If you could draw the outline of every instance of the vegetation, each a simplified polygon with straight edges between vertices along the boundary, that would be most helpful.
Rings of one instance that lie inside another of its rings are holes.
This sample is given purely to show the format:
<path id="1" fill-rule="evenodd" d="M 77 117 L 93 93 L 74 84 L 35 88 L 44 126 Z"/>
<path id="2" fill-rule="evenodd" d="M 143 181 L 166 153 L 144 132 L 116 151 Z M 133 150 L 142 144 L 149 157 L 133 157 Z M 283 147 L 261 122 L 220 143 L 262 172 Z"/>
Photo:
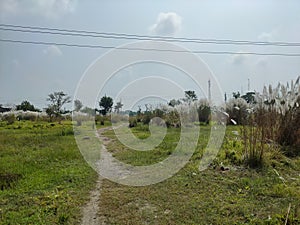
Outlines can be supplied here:
<path id="1" fill-rule="evenodd" d="M 103 188 L 101 194 L 101 209 L 98 216 L 105 219 L 106 224 L 242 224 L 284 224 L 287 219 L 287 224 L 298 224 L 300 220 L 300 181 L 299 177 L 300 165 L 300 158 L 290 159 L 279 153 L 266 150 L 266 166 L 259 170 L 247 169 L 242 166 L 243 150 L 243 145 L 237 134 L 239 127 L 228 127 L 224 144 L 217 158 L 206 171 L 198 172 L 198 166 L 210 132 L 210 126 L 202 126 L 197 149 L 189 163 L 173 177 L 158 184 L 144 187 L 134 187 L 117 184 L 107 180 L 103 180 Z M 104 134 L 113 140 L 108 147 L 115 157 L 124 162 L 138 166 L 156 163 L 166 158 L 176 146 L 180 132 L 179 128 L 170 127 L 162 143 L 150 152 L 140 152 L 129 149 L 120 143 L 111 130 Z M 145 138 L 149 136 L 149 131 L 141 123 L 131 129 L 138 138 Z M 286 215 L 290 205 L 289 216 Z"/>
<path id="2" fill-rule="evenodd" d="M 121 101 L 119 101 L 119 103 L 118 101 L 114 107 L 116 113 L 120 113 L 121 108 L 122 110 L 123 105 Z"/>
<path id="3" fill-rule="evenodd" d="M 67 103 L 71 102 L 70 97 L 71 96 L 66 96 L 68 95 L 61 91 L 59 92 L 55 92 L 48 95 L 47 101 L 51 102 L 50 103 L 47 108 L 46 111 L 46 112 L 49 116 L 51 121 L 53 116 L 57 118 L 60 117 L 63 112 L 62 109 L 63 105 L 64 105 Z"/>
<path id="4" fill-rule="evenodd" d="M 81 218 L 80 206 L 84 204 L 88 198 L 89 191 L 94 185 L 96 174 L 85 162 L 77 148 L 74 139 L 71 122 L 63 122 L 62 124 L 42 122 L 19 121 L 17 124 L 7 125 L 1 122 L 0 133 L 0 224 L 78 224 Z"/>
<path id="5" fill-rule="evenodd" d="M 189 103 L 197 100 L 197 96 L 195 92 L 195 91 L 188 90 L 190 91 L 185 91 L 185 96 L 184 101 L 189 102 Z"/>
<path id="6" fill-rule="evenodd" d="M 74 102 L 74 111 L 78 112 L 79 111 L 80 111 L 83 106 L 82 102 L 79 100 L 77 98 Z"/>
<path id="7" fill-rule="evenodd" d="M 82 126 L 86 117 L 95 116 L 96 129 L 126 120 L 133 134 L 140 139 L 145 139 L 150 136 L 149 125 L 166 127 L 167 132 L 162 142 L 151 151 L 135 151 L 120 142 L 113 131 L 106 131 L 105 136 L 109 139 L 107 149 L 119 160 L 131 165 L 142 166 L 157 163 L 169 157 L 179 142 L 181 129 L 185 126 L 200 126 L 200 137 L 195 152 L 185 167 L 172 177 L 158 184 L 142 187 L 132 187 L 120 185 L 106 180 L 102 182 L 99 217 L 103 218 L 107 224 L 300 224 L 300 76 L 296 82 L 283 85 L 265 87 L 262 93 L 247 92 L 244 96 L 238 92 L 222 106 L 214 106 L 205 99 L 198 99 L 194 91 L 186 91 L 183 99 L 173 99 L 168 104 L 154 108 L 150 105 L 145 105 L 146 110 L 142 111 L 141 107 L 135 112 L 122 112 L 123 103 L 119 102 L 113 105 L 113 99 L 105 95 L 99 101 L 101 115 L 96 115 L 96 109 L 85 106 L 79 99 L 74 101 L 73 119 L 77 122 L 77 126 Z M 63 92 L 55 92 L 48 97 L 49 105 L 45 113 L 35 111 L 35 107 L 26 100 L 17 106 L 18 111 L 4 112 L 0 114 L 0 224 L 79 224 L 81 216 L 80 208 L 88 199 L 89 191 L 93 188 L 97 175 L 87 164 L 77 148 L 69 114 L 64 114 L 63 106 L 70 101 L 70 97 Z M 228 126 L 221 150 L 207 170 L 199 172 L 198 167 L 205 150 L 211 130 L 218 123 L 222 124 L 226 120 L 215 120 L 220 116 L 226 117 Z M 110 116 L 113 106 L 117 115 Z"/>
<path id="8" fill-rule="evenodd" d="M 113 99 L 110 97 L 105 95 L 105 96 L 102 97 L 99 103 L 100 108 L 101 108 L 100 110 L 101 114 L 105 116 L 105 115 L 111 111 L 113 104 Z"/>
<path id="9" fill-rule="evenodd" d="M 16 109 L 19 110 L 27 111 L 31 111 L 36 112 L 34 111 L 40 112 L 40 110 L 35 108 L 34 105 L 33 105 L 28 101 L 26 100 L 24 101 L 19 105 L 16 106 Z"/>

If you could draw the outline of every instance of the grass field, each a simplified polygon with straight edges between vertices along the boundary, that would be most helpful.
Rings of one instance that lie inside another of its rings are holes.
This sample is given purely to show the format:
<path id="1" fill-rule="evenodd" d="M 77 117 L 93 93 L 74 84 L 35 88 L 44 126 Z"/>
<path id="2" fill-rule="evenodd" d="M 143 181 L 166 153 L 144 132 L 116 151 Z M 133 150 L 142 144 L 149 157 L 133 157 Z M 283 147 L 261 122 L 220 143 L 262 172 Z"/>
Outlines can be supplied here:
<path id="1" fill-rule="evenodd" d="M 102 185 L 99 217 L 105 218 L 106 224 L 263 224 L 285 224 L 286 217 L 289 224 L 300 224 L 300 158 L 287 158 L 279 153 L 266 152 L 267 160 L 264 168 L 257 170 L 245 168 L 240 161 L 242 156 L 240 143 L 236 141 L 232 131 L 240 129 L 236 127 L 227 127 L 227 135 L 222 149 L 218 157 L 208 169 L 202 172 L 198 171 L 199 160 L 206 145 L 210 130 L 210 126 L 202 126 L 197 149 L 189 163 L 173 177 L 157 184 L 143 187 L 133 187 L 117 184 L 107 180 L 103 180 Z M 90 190 L 94 188 L 97 175 L 87 164 L 80 153 L 75 142 L 71 122 L 55 123 L 18 121 L 11 125 L 0 124 L 0 224 L 79 224 L 82 215 L 81 208 L 88 199 Z M 168 128 L 166 136 L 161 144 L 152 151 L 148 152 L 141 152 L 128 149 L 117 140 L 113 131 L 107 131 L 104 135 L 112 139 L 108 147 L 116 158 L 132 165 L 148 165 L 163 160 L 174 150 L 179 139 L 180 128 Z M 139 126 L 131 129 L 138 138 L 145 138 L 149 136 L 148 129 L 144 126 Z M 223 163 L 229 170 L 220 170 Z M 289 216 L 286 216 L 290 205 Z"/>
<path id="2" fill-rule="evenodd" d="M 81 218 L 81 207 L 87 200 L 89 191 L 94 187 L 94 183 L 97 178 L 97 174 L 86 164 L 77 148 L 74 138 L 71 122 L 64 122 L 64 124 L 40 122 L 33 123 L 20 121 L 8 126 L 3 124 L 0 128 L 0 183 L 1 187 L 0 194 L 0 224 L 78 224 Z"/>
<path id="3" fill-rule="evenodd" d="M 198 172 L 198 165 L 210 131 L 210 127 L 202 127 L 197 150 L 188 164 L 181 171 L 171 178 L 160 183 L 144 187 L 133 187 L 121 185 L 105 180 L 103 184 L 103 190 L 101 194 L 101 209 L 100 216 L 106 218 L 107 224 L 284 224 L 289 206 L 291 205 L 287 224 L 298 224 L 300 220 L 300 158 L 289 159 L 280 154 L 276 155 L 270 152 L 265 167 L 260 170 L 252 170 L 239 165 L 239 157 L 241 157 L 241 146 L 234 142 L 234 136 L 232 132 L 238 127 L 228 127 L 226 139 L 217 159 L 213 162 L 212 166 L 203 172 Z M 160 161 L 168 156 L 178 141 L 180 129 L 170 128 L 163 142 L 151 152 L 140 152 L 128 149 L 117 140 L 111 130 L 105 134 L 113 140 L 109 146 L 115 157 L 121 160 L 134 165 L 146 165 Z M 133 128 L 133 133 L 140 138 L 146 138 L 150 133 L 143 127 Z M 220 169 L 221 162 L 228 166 L 229 170 L 224 171 Z M 236 158 L 227 156 L 234 150 Z"/>

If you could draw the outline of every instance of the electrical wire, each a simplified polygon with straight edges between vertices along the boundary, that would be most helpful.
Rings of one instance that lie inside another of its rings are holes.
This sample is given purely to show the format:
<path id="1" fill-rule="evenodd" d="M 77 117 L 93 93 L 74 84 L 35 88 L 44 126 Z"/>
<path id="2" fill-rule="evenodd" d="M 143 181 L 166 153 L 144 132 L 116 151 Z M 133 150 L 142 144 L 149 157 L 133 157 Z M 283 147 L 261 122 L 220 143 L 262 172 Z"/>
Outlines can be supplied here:
<path id="1" fill-rule="evenodd" d="M 179 42 L 184 42 L 184 43 L 188 42 L 202 44 L 210 44 L 233 45 L 247 45 L 270 46 L 297 47 L 300 46 L 300 42 L 278 42 L 256 41 L 243 40 L 223 39 L 215 39 L 193 38 L 177 37 L 157 36 L 139 35 L 135 34 L 106 32 L 101 32 L 81 30 L 69 29 L 63 29 L 43 27 L 35 26 L 25 26 L 9 24 L 0 24 L 0 30 L 18 32 L 31 33 L 50 34 L 55 35 L 78 36 L 83 37 L 106 38 L 115 39 L 138 40 L 154 40 L 158 41 Z"/>
<path id="2" fill-rule="evenodd" d="M 98 45 L 76 44 L 64 43 L 54 42 L 32 41 L 27 41 L 11 39 L 0 39 L 0 42 L 16 43 L 23 44 L 27 44 L 46 45 L 50 45 L 63 46 L 70 47 L 87 48 L 91 48 L 112 49 L 124 50 L 137 51 L 152 51 L 163 52 L 184 53 L 205 54 L 217 54 L 244 55 L 248 55 L 269 56 L 277 56 L 296 57 L 300 57 L 300 53 L 273 53 L 251 52 L 243 52 L 221 51 L 207 51 L 197 50 L 193 51 L 181 50 L 163 49 L 147 48 L 134 48 L 124 47 L 108 46 Z"/>

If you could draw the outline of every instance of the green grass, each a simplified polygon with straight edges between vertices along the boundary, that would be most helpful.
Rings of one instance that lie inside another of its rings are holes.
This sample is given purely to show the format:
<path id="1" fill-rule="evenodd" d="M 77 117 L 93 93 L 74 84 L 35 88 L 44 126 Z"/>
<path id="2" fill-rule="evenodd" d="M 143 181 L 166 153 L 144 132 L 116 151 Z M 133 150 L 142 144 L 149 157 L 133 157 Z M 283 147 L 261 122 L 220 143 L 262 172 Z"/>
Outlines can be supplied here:
<path id="1" fill-rule="evenodd" d="M 74 224 L 79 223 L 81 216 L 80 207 L 88 200 L 89 192 L 94 186 L 97 175 L 87 164 L 83 159 L 75 143 L 71 122 L 64 122 L 64 124 L 40 122 L 33 123 L 20 121 L 8 126 L 2 123 L 0 129 L 0 224 Z"/>
<path id="2" fill-rule="evenodd" d="M 113 145 L 109 145 L 108 148 L 118 160 L 123 161 L 123 162 L 137 166 L 144 165 L 150 165 L 158 162 L 164 160 L 167 156 L 171 154 L 175 148 L 180 138 L 180 134 L 174 129 L 169 129 L 165 138 L 168 140 L 161 144 L 153 150 L 149 151 L 141 151 L 133 150 L 125 146 L 121 142 L 117 141 L 113 131 L 111 130 L 106 132 L 104 135 L 113 139 L 114 139 Z M 144 139 L 150 136 L 150 131 L 145 127 L 147 126 L 143 125 L 138 128 L 130 128 L 135 137 L 142 139 Z"/>
<path id="3" fill-rule="evenodd" d="M 160 183 L 142 187 L 133 187 L 117 184 L 107 180 L 102 182 L 101 201 L 99 216 L 106 219 L 106 224 L 128 224 L 132 225 L 145 224 L 284 224 L 289 204 L 291 208 L 288 219 L 289 224 L 300 224 L 300 158 L 288 158 L 279 152 L 266 152 L 264 166 L 261 170 L 246 169 L 242 163 L 243 156 L 241 143 L 232 132 L 240 128 L 227 126 L 227 134 L 222 148 L 218 156 L 207 170 L 199 173 L 198 166 L 210 133 L 210 126 L 201 126 L 199 141 L 195 152 L 187 165 L 172 177 Z M 74 139 L 71 122 L 56 123 L 16 121 L 13 125 L 8 125 L 4 122 L 0 122 L 0 224 L 80 224 L 81 215 L 81 208 L 88 199 L 90 190 L 94 187 L 97 174 L 87 165 L 79 151 Z M 153 164 L 167 158 L 174 150 L 179 140 L 181 130 L 177 128 L 168 128 L 166 136 L 161 144 L 151 151 L 142 152 L 129 149 L 117 140 L 113 131 L 108 131 L 104 134 L 112 139 L 108 148 L 117 159 L 136 166 Z M 150 134 L 146 126 L 139 126 L 131 129 L 135 136 L 142 139 L 148 138 Z M 230 167 L 228 171 L 220 171 L 220 164 Z M 104 126 L 97 125 L 97 128 L 111 125 L 107 121 Z"/>
<path id="4" fill-rule="evenodd" d="M 266 163 L 264 169 L 256 170 L 245 168 L 241 165 L 242 146 L 232 133 L 237 127 L 228 127 L 225 142 L 217 158 L 209 168 L 202 172 L 198 172 L 198 166 L 210 132 L 210 127 L 202 127 L 197 149 L 189 163 L 173 177 L 160 183 L 144 187 L 133 187 L 117 184 L 104 179 L 101 197 L 101 210 L 98 214 L 106 219 L 106 224 L 231 224 L 284 224 L 289 204 L 292 204 L 287 224 L 299 224 L 300 220 L 300 158 L 289 159 L 282 156 L 275 157 L 270 153 L 266 154 L 270 157 Z M 108 146 L 116 158 L 132 165 L 146 165 L 157 162 L 167 157 L 175 147 L 178 140 L 180 129 L 176 128 L 170 128 L 167 135 L 159 146 L 150 152 L 142 152 L 131 150 L 121 144 L 114 136 L 112 130 L 105 134 L 114 140 Z M 137 137 L 145 138 L 149 134 L 147 129 L 137 127 L 132 130 Z M 229 171 L 220 171 L 221 162 L 229 167 Z"/>

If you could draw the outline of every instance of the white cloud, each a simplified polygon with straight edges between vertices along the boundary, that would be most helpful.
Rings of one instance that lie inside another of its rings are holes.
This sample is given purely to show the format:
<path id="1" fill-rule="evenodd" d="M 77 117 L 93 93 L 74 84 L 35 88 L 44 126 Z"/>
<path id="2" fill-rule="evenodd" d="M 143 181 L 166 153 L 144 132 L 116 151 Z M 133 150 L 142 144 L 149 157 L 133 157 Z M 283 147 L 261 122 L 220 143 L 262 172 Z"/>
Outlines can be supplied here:
<path id="1" fill-rule="evenodd" d="M 247 55 L 243 54 L 235 54 L 230 56 L 230 61 L 229 59 L 230 63 L 237 65 L 241 65 L 244 64 L 247 59 Z"/>
<path id="2" fill-rule="evenodd" d="M 55 45 L 51 45 L 49 46 L 45 49 L 43 51 L 44 54 L 52 56 L 61 56 L 62 54 L 62 50 L 61 52 L 60 48 Z"/>
<path id="3" fill-rule="evenodd" d="M 75 12 L 74 11 L 78 0 L 26 0 L 22 1 L 14 0 L 4 0 L 0 2 L 0 12 L 2 16 L 23 15 L 36 15 L 44 17 L 48 19 L 57 19 L 66 14 Z"/>
<path id="4" fill-rule="evenodd" d="M 262 41 L 266 41 L 268 42 L 274 40 L 274 37 L 276 37 L 278 33 L 278 29 L 273 29 L 272 31 L 268 32 L 263 32 L 260 34 L 259 34 L 257 38 L 258 38 L 258 40 Z"/>
<path id="5" fill-rule="evenodd" d="M 167 13 L 161 13 L 158 15 L 156 23 L 151 26 L 150 28 L 150 32 L 156 34 L 161 35 L 165 35 L 172 36 L 176 34 L 181 28 L 182 24 L 182 18 L 177 14 L 173 12 L 169 12 Z"/>

